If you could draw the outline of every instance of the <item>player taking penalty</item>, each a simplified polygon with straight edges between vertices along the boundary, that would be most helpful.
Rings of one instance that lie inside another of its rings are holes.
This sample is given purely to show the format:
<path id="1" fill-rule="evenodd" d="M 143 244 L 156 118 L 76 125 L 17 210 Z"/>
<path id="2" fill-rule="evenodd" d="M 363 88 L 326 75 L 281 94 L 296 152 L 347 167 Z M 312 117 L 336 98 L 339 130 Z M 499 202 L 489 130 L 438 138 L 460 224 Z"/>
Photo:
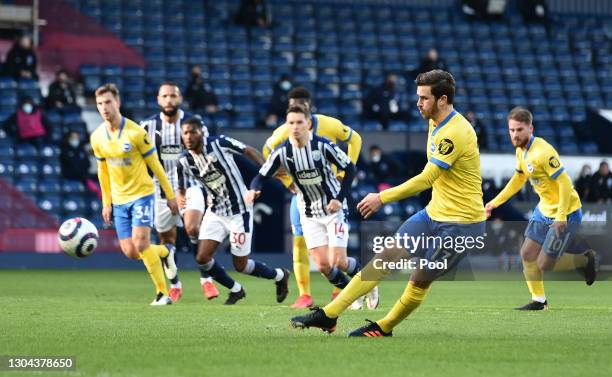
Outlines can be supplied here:
<path id="1" fill-rule="evenodd" d="M 400 236 L 481 237 L 485 230 L 485 214 L 482 198 L 480 167 L 480 159 L 475 132 L 467 120 L 453 108 L 455 81 L 450 73 L 440 70 L 433 70 L 419 75 L 416 80 L 418 101 L 417 106 L 423 118 L 429 119 L 429 133 L 427 145 L 428 162 L 421 173 L 400 185 L 381 192 L 368 194 L 358 205 L 358 209 L 364 218 L 369 218 L 385 204 L 407 198 L 432 187 L 432 198 L 426 208 L 412 216 L 401 225 L 397 232 Z M 412 274 L 404 292 L 387 315 L 378 321 L 373 321 L 349 333 L 349 336 L 379 337 L 392 335 L 393 328 L 418 308 L 425 298 L 433 281 L 455 267 L 467 252 L 441 246 L 411 250 L 413 256 L 432 262 L 424 266 L 420 263 Z M 302 328 L 317 327 L 329 332 L 334 332 L 338 318 L 349 306 L 356 299 L 373 288 L 389 271 L 377 269 L 372 261 L 355 276 L 334 301 L 322 308 L 317 308 L 305 315 L 292 317 L 291 326 Z M 405 253 L 406 250 L 386 249 L 382 254 Z M 443 265 L 448 268 L 430 267 Z"/>
<path id="2" fill-rule="evenodd" d="M 485 206 L 487 217 L 491 216 L 491 211 L 504 203 L 520 190 L 528 179 L 531 183 L 540 200 L 533 212 L 525 231 L 525 239 L 520 251 L 523 264 L 523 271 L 532 299 L 529 303 L 516 309 L 521 310 L 546 310 L 548 306 L 543 283 L 543 271 L 554 270 L 560 271 L 578 269 L 584 272 L 586 282 L 588 286 L 594 282 L 596 273 L 595 252 L 576 245 L 580 252 L 571 251 L 570 245 L 582 221 L 581 201 L 554 148 L 542 138 L 533 136 L 533 116 L 526 108 L 516 107 L 508 114 L 508 128 L 511 141 L 516 150 L 516 171 L 511 179 L 500 193 Z"/>
<path id="3" fill-rule="evenodd" d="M 151 305 L 166 305 L 171 304 L 162 266 L 162 259 L 176 275 L 176 266 L 167 248 L 162 245 L 150 244 L 150 235 L 154 220 L 154 183 L 147 171 L 148 167 L 158 179 L 167 199 L 167 205 L 173 214 L 178 214 L 178 208 L 174 193 L 156 154 L 156 150 L 146 131 L 133 121 L 126 118 L 120 113 L 120 100 L 119 91 L 114 84 L 105 84 L 96 90 L 95 95 L 97 108 L 104 121 L 92 134 L 90 142 L 98 165 L 98 176 L 102 191 L 103 203 L 102 216 L 105 223 L 109 225 L 113 218 L 122 252 L 130 259 L 142 260 L 155 286 L 156 296 Z"/>

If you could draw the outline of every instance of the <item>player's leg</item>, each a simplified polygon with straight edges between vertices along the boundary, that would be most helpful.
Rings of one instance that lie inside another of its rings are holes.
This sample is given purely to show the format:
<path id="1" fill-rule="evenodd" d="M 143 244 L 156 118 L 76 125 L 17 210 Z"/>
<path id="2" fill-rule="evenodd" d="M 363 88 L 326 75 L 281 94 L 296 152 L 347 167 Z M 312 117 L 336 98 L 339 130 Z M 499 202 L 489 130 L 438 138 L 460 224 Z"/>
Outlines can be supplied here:
<path id="1" fill-rule="evenodd" d="M 406 250 L 402 248 L 393 247 L 391 248 L 386 248 L 380 253 L 376 254 L 374 258 L 358 273 L 353 278 L 343 291 L 339 294 L 337 298 L 321 309 L 317 309 L 305 315 L 291 318 L 291 325 L 295 327 L 317 327 L 329 332 L 334 331 L 337 318 L 357 299 L 370 291 L 386 276 L 390 273 L 383 262 L 393 262 L 403 259 L 409 259 L 410 256 Z M 424 209 L 409 218 L 401 225 L 397 232 L 400 235 L 429 235 L 431 231 L 431 220 Z"/>
<path id="2" fill-rule="evenodd" d="M 251 252 L 253 221 L 252 210 L 242 214 L 224 218 L 230 231 L 229 233 L 230 241 L 230 249 L 233 259 L 233 264 L 237 271 L 249 275 L 266 279 L 274 280 L 276 285 L 277 302 L 283 302 L 288 293 L 288 287 L 289 271 L 285 269 L 268 267 L 265 263 L 249 258 Z"/>
<path id="3" fill-rule="evenodd" d="M 175 303 L 182 297 L 182 285 L 179 279 L 175 256 L 176 248 L 177 226 L 179 219 L 179 215 L 173 215 L 167 205 L 167 201 L 156 196 L 155 205 L 155 226 L 160 238 L 160 244 L 165 246 L 168 251 L 167 255 L 161 247 L 156 249 L 163 254 L 159 255 L 162 260 L 162 265 L 167 278 L 170 280 L 171 286 L 169 291 L 169 295 Z"/>
<path id="4" fill-rule="evenodd" d="M 588 244 L 577 235 L 582 219 L 582 211 L 579 209 L 569 215 L 567 221 L 567 227 L 564 232 L 559 235 L 551 228 L 548 231 L 540 253 L 538 257 L 538 265 L 542 271 L 570 271 L 577 270 L 583 274 L 587 285 L 591 285 L 595 281 L 596 273 L 595 252 L 589 248 Z"/>
<path id="5" fill-rule="evenodd" d="M 165 305 L 173 303 L 168 295 L 168 291 L 161 261 L 159 255 L 160 251 L 156 249 L 162 248 L 166 249 L 166 255 L 168 252 L 164 245 L 154 245 L 150 243 L 151 227 L 143 226 L 133 226 L 131 239 L 135 247 L 140 254 L 140 258 L 148 271 L 157 291 L 157 297 L 150 305 Z"/>
<path id="6" fill-rule="evenodd" d="M 329 253 L 331 260 L 331 264 L 346 272 L 352 278 L 361 268 L 361 266 L 356 258 L 347 256 L 347 248 L 349 236 L 349 225 L 346 221 L 345 215 L 343 209 L 335 214 L 329 216 L 329 219 L 326 225 L 327 236 L 329 248 Z"/>
<path id="7" fill-rule="evenodd" d="M 475 249 L 457 248 L 452 249 L 443 247 L 443 243 L 439 242 L 426 250 L 424 254 L 418 253 L 420 257 L 416 269 L 411 275 L 408 285 L 401 296 L 383 319 L 368 324 L 351 332 L 348 336 L 365 336 L 370 337 L 391 336 L 394 328 L 419 307 L 425 298 L 433 281 L 456 268 L 465 256 Z M 444 223 L 431 221 L 433 234 L 441 240 L 454 239 L 470 237 L 475 240 L 484 239 L 485 227 L 485 222 L 470 224 Z"/>
<path id="8" fill-rule="evenodd" d="M 571 271 L 575 270 L 583 276 L 587 285 L 592 285 L 596 279 L 598 266 L 597 263 L 597 253 L 591 247 L 585 239 L 579 235 L 575 235 L 567 248 L 567 249 L 557 260 L 552 271 Z"/>
<path id="9" fill-rule="evenodd" d="M 170 304 L 171 300 L 167 296 L 167 288 L 160 259 L 154 248 L 149 247 L 150 243 L 150 229 L 153 224 L 151 219 L 153 207 L 153 197 L 151 196 L 126 204 L 113 206 L 113 215 L 117 233 L 122 251 L 127 257 L 134 260 L 138 259 L 142 260 L 154 284 L 157 294 L 156 298 L 151 305 L 161 305 Z"/>
<path id="10" fill-rule="evenodd" d="M 237 282 L 228 274 L 223 266 L 217 261 L 213 257 L 218 245 L 229 235 L 229 230 L 224 222 L 222 217 L 215 215 L 209 208 L 204 216 L 200 229 L 198 251 L 196 258 L 199 269 L 203 269 L 216 281 L 223 286 L 230 290 L 229 296 L 225 303 L 229 305 L 235 303 L 246 296 L 245 292 L 241 285 Z"/>
<path id="11" fill-rule="evenodd" d="M 547 309 L 547 302 L 544 288 L 543 273 L 539 266 L 537 261 L 552 220 L 545 218 L 536 206 L 524 233 L 525 239 L 521 247 L 520 253 L 523 266 L 523 272 L 527 285 L 532 297 L 531 301 L 526 305 L 516 308 L 518 310 L 542 310 Z"/>
<path id="12" fill-rule="evenodd" d="M 331 265 L 336 267 L 345 272 L 351 278 L 362 268 L 359 262 L 356 258 L 347 256 L 347 249 L 349 234 L 349 224 L 345 221 L 345 211 L 340 211 L 335 214 L 330 216 L 326 225 L 329 244 L 329 253 Z M 378 289 L 376 286 L 371 292 L 370 299 L 372 302 L 368 305 L 378 306 Z M 365 297 L 360 297 L 351 304 L 351 309 L 355 310 L 359 310 L 363 308 L 363 304 Z M 332 297 L 332 302 L 340 292 L 338 290 Z M 374 298 L 376 302 L 372 301 Z"/>
<path id="13" fill-rule="evenodd" d="M 356 300 L 369 292 L 378 285 L 378 283 L 391 271 L 378 267 L 374 258 L 359 272 L 351 279 L 349 283 L 340 293 L 337 297 L 323 308 L 317 308 L 304 315 L 296 316 L 291 319 L 290 324 L 294 327 L 302 328 L 317 327 L 327 332 L 331 332 L 335 331 L 337 318 L 343 312 Z M 392 262 L 408 255 L 404 249 L 386 249 L 376 256 L 376 260 Z M 316 261 L 313 253 L 313 259 Z"/>
<path id="14" fill-rule="evenodd" d="M 537 260 L 546 237 L 550 225 L 546 218 L 541 213 L 537 207 L 536 207 L 525 231 L 525 239 L 521 247 L 520 253 L 523 266 L 523 272 L 527 285 L 533 299 L 527 304 L 516 309 L 523 310 L 542 310 L 547 308 L 547 304 L 544 287 L 543 278 L 543 273 L 538 264 Z"/>
<path id="15" fill-rule="evenodd" d="M 299 296 L 291 307 L 294 308 L 304 308 L 309 307 L 313 304 L 310 287 L 310 262 L 308 250 L 304 237 L 301 223 L 299 210 L 297 206 L 297 195 L 293 195 L 290 206 L 290 217 L 293 236 L 293 268 L 299 293 Z"/>
<path id="16" fill-rule="evenodd" d="M 335 287 L 342 289 L 348 284 L 349 280 L 348 276 L 340 269 L 332 265 L 329 250 L 329 246 L 326 223 L 326 219 L 319 219 L 315 218 L 303 217 L 301 221 L 305 239 L 308 249 L 318 271 Z"/>
<path id="17" fill-rule="evenodd" d="M 194 258 L 197 254 L 198 250 L 198 237 L 205 209 L 204 196 L 201 188 L 197 186 L 191 186 L 186 191 L 186 206 L 182 213 L 185 230 L 189 238 L 193 252 Z M 210 300 L 211 300 L 219 296 L 219 292 L 210 275 L 204 269 L 199 269 L 200 273 L 200 283 L 202 291 L 205 297 Z"/>

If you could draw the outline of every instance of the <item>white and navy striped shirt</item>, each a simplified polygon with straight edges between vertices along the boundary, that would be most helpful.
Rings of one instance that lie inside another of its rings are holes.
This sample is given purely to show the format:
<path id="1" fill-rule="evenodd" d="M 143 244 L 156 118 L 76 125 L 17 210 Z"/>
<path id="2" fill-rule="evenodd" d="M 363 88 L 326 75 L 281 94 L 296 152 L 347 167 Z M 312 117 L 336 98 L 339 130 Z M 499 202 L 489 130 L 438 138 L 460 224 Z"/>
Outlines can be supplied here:
<path id="1" fill-rule="evenodd" d="M 347 155 L 336 145 L 329 140 L 311 133 L 309 142 L 302 149 L 293 144 L 290 138 L 273 151 L 259 171 L 260 176 L 267 177 L 273 176 L 282 165 L 290 175 L 297 188 L 299 198 L 298 207 L 301 213 L 308 217 L 322 217 L 328 215 L 327 206 L 331 200 L 336 199 L 340 200 L 346 210 L 345 197 L 349 190 L 354 176 L 354 166 Z M 332 164 L 336 165 L 340 169 L 347 173 L 341 185 L 332 168 Z"/>
<path id="2" fill-rule="evenodd" d="M 177 172 L 180 180 L 186 177 L 196 178 L 204 187 L 207 195 L 207 206 L 214 213 L 220 216 L 228 216 L 246 213 L 251 208 L 244 203 L 244 196 L 247 190 L 243 177 L 234 160 L 233 154 L 244 154 L 246 145 L 232 138 L 221 135 L 219 137 L 207 137 L 204 148 L 203 153 L 187 150 L 180 154 Z"/>
<path id="3" fill-rule="evenodd" d="M 177 171 L 178 158 L 185 148 L 181 138 L 181 122 L 194 116 L 190 114 L 186 113 L 182 110 L 178 110 L 178 120 L 174 123 L 169 123 L 165 121 L 161 112 L 148 118 L 139 124 L 146 129 L 150 139 L 154 141 L 161 162 L 168 178 L 175 192 L 180 186 L 186 188 L 199 184 L 196 179 L 186 177 L 187 181 L 183 182 L 179 185 Z M 159 181 L 154 177 L 157 197 L 166 197 L 160 188 Z"/>

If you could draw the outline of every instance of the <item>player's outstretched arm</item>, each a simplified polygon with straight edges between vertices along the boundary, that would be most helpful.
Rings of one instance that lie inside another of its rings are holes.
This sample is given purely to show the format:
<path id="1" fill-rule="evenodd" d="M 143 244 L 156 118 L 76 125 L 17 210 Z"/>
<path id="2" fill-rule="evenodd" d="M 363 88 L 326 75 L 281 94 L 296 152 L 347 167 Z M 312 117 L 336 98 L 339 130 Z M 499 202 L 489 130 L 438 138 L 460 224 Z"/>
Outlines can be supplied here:
<path id="1" fill-rule="evenodd" d="M 279 146 L 286 140 L 288 136 L 288 132 L 286 124 L 283 124 L 276 129 L 273 133 L 266 141 L 264 145 L 262 150 L 264 158 L 266 159 L 272 154 L 275 149 Z M 294 193 L 293 182 L 290 175 L 281 167 L 276 173 L 274 177 L 280 180 L 284 187 Z"/>
<path id="2" fill-rule="evenodd" d="M 258 166 L 262 166 L 265 162 L 265 160 L 262 154 L 254 148 L 250 146 L 246 146 L 245 150 L 244 151 L 244 155 L 251 160 Z"/>
<path id="3" fill-rule="evenodd" d="M 428 162 L 421 173 L 398 186 L 385 190 L 380 193 L 369 193 L 356 207 L 365 219 L 367 219 L 374 214 L 385 204 L 401 200 L 412 196 L 432 187 L 433 183 L 441 174 L 443 169 L 435 164 Z"/>
<path id="4" fill-rule="evenodd" d="M 442 173 L 443 169 L 434 163 L 428 162 L 422 172 L 400 185 L 385 190 L 380 193 L 382 203 L 385 204 L 405 199 L 428 189 L 432 187 L 434 182 Z"/>
<path id="5" fill-rule="evenodd" d="M 271 154 L 265 162 L 260 169 L 258 173 L 253 179 L 250 184 L 250 190 L 245 194 L 244 198 L 245 202 L 249 205 L 253 203 L 261 194 L 261 192 L 264 182 L 271 177 L 280 169 L 281 165 L 280 158 L 280 154 L 278 150 Z"/>
<path id="6" fill-rule="evenodd" d="M 523 186 L 527 180 L 527 176 L 523 173 L 516 171 L 510 180 L 502 190 L 495 198 L 485 205 L 486 218 L 490 218 L 492 210 L 502 205 L 518 192 Z"/>
<path id="7" fill-rule="evenodd" d="M 350 139 L 347 141 L 348 147 L 347 153 L 353 164 L 357 163 L 361 151 L 362 143 L 362 139 L 359 133 L 352 129 L 352 133 Z"/>

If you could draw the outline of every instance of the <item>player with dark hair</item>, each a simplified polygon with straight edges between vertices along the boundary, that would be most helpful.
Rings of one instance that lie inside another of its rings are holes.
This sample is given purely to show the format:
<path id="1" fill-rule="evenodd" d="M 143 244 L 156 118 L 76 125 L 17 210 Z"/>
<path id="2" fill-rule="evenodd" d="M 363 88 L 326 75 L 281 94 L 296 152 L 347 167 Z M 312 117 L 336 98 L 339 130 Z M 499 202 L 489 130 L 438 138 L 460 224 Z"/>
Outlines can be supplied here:
<path id="1" fill-rule="evenodd" d="M 161 261 L 176 275 L 176 266 L 166 246 L 150 244 L 150 235 L 154 219 L 154 184 L 146 169 L 149 168 L 158 180 L 166 198 L 166 204 L 172 214 L 178 214 L 178 208 L 172 187 L 157 157 L 155 146 L 145 130 L 132 121 L 124 117 L 120 112 L 120 100 L 119 91 L 114 84 L 106 84 L 96 89 L 95 96 L 97 108 L 104 121 L 92 134 L 90 143 L 97 161 L 103 203 L 102 216 L 105 223 L 110 224 L 113 217 L 121 249 L 128 258 L 143 261 L 154 283 L 157 294 L 151 305 L 164 305 L 173 304 L 168 292 Z"/>
<path id="2" fill-rule="evenodd" d="M 483 236 L 485 229 L 485 214 L 482 198 L 482 181 L 480 173 L 480 159 L 475 132 L 467 120 L 453 108 L 455 81 L 450 73 L 438 69 L 419 74 L 416 80 L 418 101 L 417 105 L 422 117 L 429 120 L 429 133 L 427 145 L 428 162 L 421 173 L 398 186 L 376 193 L 370 193 L 356 206 L 364 218 L 369 218 L 385 204 L 405 199 L 432 187 L 432 198 L 426 208 L 413 215 L 401 225 L 397 232 L 399 238 L 420 236 L 445 238 Z M 404 292 L 387 315 L 383 318 L 352 331 L 348 336 L 363 336 L 372 337 L 391 336 L 394 328 L 423 302 L 432 283 L 457 265 L 467 252 L 435 243 L 429 246 L 410 251 L 412 255 L 424 260 L 426 264 L 418 263 Z M 374 287 L 390 270 L 379 268 L 371 261 L 349 284 L 334 301 L 322 308 L 313 309 L 310 313 L 292 318 L 291 325 L 298 328 L 318 327 L 328 332 L 334 332 L 338 316 L 356 299 Z M 408 254 L 401 244 L 395 247 L 386 249 L 380 254 L 382 258 L 396 254 Z"/>
<path id="3" fill-rule="evenodd" d="M 290 212 L 293 237 L 293 263 L 295 276 L 299 292 L 299 296 L 292 306 L 294 308 L 303 308 L 313 306 L 313 301 L 310 289 L 310 264 L 307 247 L 303 235 L 302 225 L 300 221 L 300 215 L 297 204 L 297 196 L 294 195 L 291 202 Z M 360 135 L 339 120 L 322 114 L 311 114 L 310 119 L 312 126 L 311 132 L 318 136 L 324 137 L 335 143 L 343 142 L 348 145 L 347 153 L 353 164 L 356 164 L 361 150 L 362 140 Z M 264 157 L 268 157 L 271 152 L 287 140 L 289 136 L 289 126 L 285 123 L 274 130 L 273 134 L 266 140 L 263 151 Z M 302 87 L 296 87 L 289 91 L 288 96 L 289 105 L 303 104 L 312 112 L 312 100 L 310 92 Z M 376 288 L 368 293 L 366 301 L 368 308 L 373 309 L 378 306 L 378 289 Z M 277 175 L 285 187 L 295 193 L 292 178 L 281 170 Z M 334 288 L 332 299 L 339 293 L 340 289 Z M 341 181 L 344 176 L 344 172 L 340 171 L 337 175 Z M 360 308 L 361 300 L 355 302 L 354 308 Z M 357 261 L 353 258 L 349 257 L 349 262 Z"/>
<path id="4" fill-rule="evenodd" d="M 207 208 L 200 227 L 197 260 L 200 269 L 204 270 L 218 282 L 231 291 L 225 304 L 231 305 L 247 296 L 242 286 L 231 278 L 220 264 L 213 257 L 219 244 L 228 238 L 234 266 L 238 272 L 275 281 L 277 303 L 284 301 L 288 293 L 289 271 L 279 268 L 270 268 L 265 264 L 250 258 L 253 229 L 253 206 L 242 199 L 247 191 L 242 175 L 233 158 L 233 154 L 244 155 L 260 166 L 264 161 L 262 156 L 255 149 L 227 136 L 209 137 L 207 128 L 196 118 L 189 118 L 182 123 L 182 139 L 187 149 L 180 155 L 178 171 L 179 180 L 187 176 L 198 179 L 206 189 Z"/>
<path id="5" fill-rule="evenodd" d="M 251 188 L 245 197 L 246 204 L 251 204 L 260 195 L 264 180 L 273 176 L 282 168 L 289 174 L 294 183 L 298 197 L 297 201 L 304 238 L 310 254 L 313 258 L 318 269 L 328 280 L 331 284 L 340 289 L 345 287 L 349 280 L 345 272 L 352 276 L 358 272 L 359 266 L 353 258 L 352 262 L 346 254 L 349 232 L 346 216 L 347 210 L 346 197 L 350 189 L 355 172 L 355 167 L 345 153 L 328 140 L 310 132 L 313 126 L 310 112 L 307 106 L 300 104 L 292 104 L 287 111 L 286 125 L 289 129 L 289 139 L 274 150 L 251 183 Z M 341 184 L 332 168 L 332 164 L 346 173 Z"/>
<path id="6" fill-rule="evenodd" d="M 180 214 L 173 214 L 167 209 L 165 196 L 159 185 L 159 181 L 155 178 L 155 227 L 159 235 L 161 243 L 167 246 L 171 253 L 174 254 L 177 235 L 177 226 L 183 224 L 191 242 L 195 255 L 197 251 L 198 233 L 205 206 L 202 186 L 196 179 L 187 177 L 184 181 L 179 182 L 177 174 L 177 167 L 178 157 L 185 148 L 181 140 L 181 121 L 194 117 L 180 108 L 183 99 L 179 86 L 173 82 L 163 82 L 158 89 L 157 102 L 160 108 L 160 112 L 139 123 L 145 129 L 154 143 L 167 176 L 175 192 L 181 187 L 186 188 L 185 193 L 186 200 L 178 200 L 183 204 L 180 208 Z M 173 269 L 169 269 L 165 266 L 166 275 L 171 282 L 169 294 L 173 301 L 177 302 L 183 294 L 182 284 L 177 274 L 172 274 Z M 204 294 L 209 300 L 217 297 L 219 293 L 209 275 L 204 271 L 200 270 L 200 283 Z"/>

